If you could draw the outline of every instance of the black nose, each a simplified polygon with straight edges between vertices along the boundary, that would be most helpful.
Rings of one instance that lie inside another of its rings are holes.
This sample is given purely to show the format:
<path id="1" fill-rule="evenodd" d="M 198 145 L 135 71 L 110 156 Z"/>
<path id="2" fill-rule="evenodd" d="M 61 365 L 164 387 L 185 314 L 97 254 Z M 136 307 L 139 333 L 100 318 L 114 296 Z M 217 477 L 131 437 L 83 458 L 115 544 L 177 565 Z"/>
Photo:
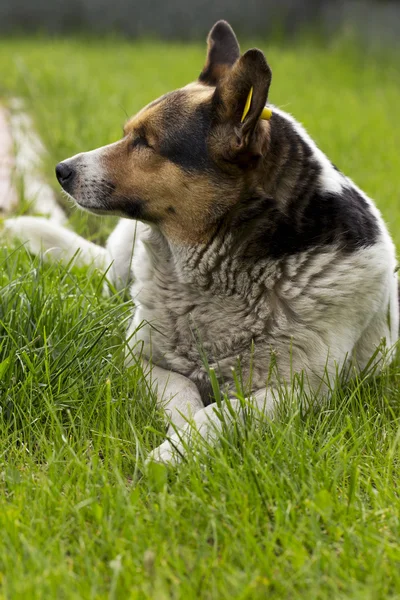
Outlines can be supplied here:
<path id="1" fill-rule="evenodd" d="M 65 188 L 71 184 L 74 177 L 75 173 L 74 169 L 65 163 L 62 162 L 57 165 L 55 170 L 57 178 L 62 187 Z"/>

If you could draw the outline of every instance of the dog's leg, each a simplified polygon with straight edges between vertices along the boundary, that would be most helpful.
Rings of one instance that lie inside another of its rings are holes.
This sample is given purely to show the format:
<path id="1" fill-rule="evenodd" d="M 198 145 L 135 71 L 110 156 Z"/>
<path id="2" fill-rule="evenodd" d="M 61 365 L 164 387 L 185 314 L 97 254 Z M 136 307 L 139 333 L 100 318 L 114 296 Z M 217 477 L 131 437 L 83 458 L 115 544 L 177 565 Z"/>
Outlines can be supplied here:
<path id="1" fill-rule="evenodd" d="M 108 275 L 108 278 L 116 289 L 123 289 L 129 284 L 132 278 L 132 261 L 136 244 L 146 227 L 143 223 L 137 221 L 125 219 L 121 219 L 108 238 L 106 248 L 113 262 Z"/>
<path id="2" fill-rule="evenodd" d="M 92 265 L 104 271 L 109 267 L 112 260 L 108 251 L 104 248 L 86 240 L 75 233 L 45 218 L 25 216 L 7 219 L 4 224 L 6 234 L 25 243 L 30 251 L 34 254 L 44 253 L 48 256 L 61 261 L 66 264 L 74 258 L 75 264 L 82 266 L 88 266 Z"/>
<path id="3" fill-rule="evenodd" d="M 67 265 L 74 257 L 74 264 L 81 266 L 94 266 L 100 270 L 105 271 L 109 269 L 107 278 L 117 290 L 125 288 L 130 281 L 132 276 L 131 272 L 135 241 L 145 226 L 139 222 L 125 219 L 121 219 L 107 240 L 106 249 L 83 238 L 72 231 L 45 218 L 30 216 L 23 216 L 8 219 L 3 223 L 7 235 L 24 243 L 33 254 L 44 252 L 47 257 L 60 260 Z"/>
<path id="4" fill-rule="evenodd" d="M 184 427 L 204 406 L 197 388 L 195 384 L 188 378 L 175 372 L 167 370 L 155 365 L 150 365 L 147 361 L 143 361 L 144 365 L 145 371 L 150 370 L 146 375 L 150 378 L 151 385 L 157 394 L 157 402 L 159 406 L 165 410 L 169 423 L 168 432 L 172 434 L 176 429 Z"/>
<path id="5" fill-rule="evenodd" d="M 243 420 L 243 403 L 234 397 L 227 402 L 222 402 L 219 408 L 216 404 L 212 404 L 196 412 L 191 422 L 187 423 L 181 431 L 173 433 L 166 441 L 150 453 L 148 458 L 148 462 L 153 461 L 171 464 L 177 464 L 185 454 L 187 447 L 191 445 L 197 436 L 204 438 L 207 442 L 212 443 L 216 441 L 222 429 L 223 423 L 231 426 L 236 418 Z M 271 416 L 273 416 L 276 401 L 271 391 L 263 389 L 255 392 L 248 406 L 255 408 L 259 413 Z"/>

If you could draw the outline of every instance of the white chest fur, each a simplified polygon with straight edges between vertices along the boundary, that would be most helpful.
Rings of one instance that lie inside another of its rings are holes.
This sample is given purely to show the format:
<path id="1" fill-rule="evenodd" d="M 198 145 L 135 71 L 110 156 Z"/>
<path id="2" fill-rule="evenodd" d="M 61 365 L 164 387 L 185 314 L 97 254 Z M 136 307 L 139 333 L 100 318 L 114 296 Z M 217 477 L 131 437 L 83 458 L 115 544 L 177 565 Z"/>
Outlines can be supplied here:
<path id="1" fill-rule="evenodd" d="M 131 294 L 136 306 L 129 334 L 134 333 L 131 344 L 138 344 L 145 355 L 161 366 L 180 372 L 200 384 L 207 379 L 206 363 L 218 369 L 225 380 L 231 378 L 231 368 L 246 355 L 250 355 L 252 342 L 264 334 L 267 315 L 259 313 L 266 308 L 237 293 L 229 295 L 218 293 L 218 284 L 209 290 L 198 284 L 195 275 L 189 282 L 182 280 L 182 274 L 165 240 L 142 227 L 136 243 L 133 264 L 134 283 L 131 289 Z"/>
<path id="2" fill-rule="evenodd" d="M 187 376 L 201 388 L 208 378 L 205 363 L 212 365 L 228 385 L 231 380 L 231 368 L 236 366 L 239 357 L 245 377 L 252 375 L 252 386 L 259 387 L 265 385 L 272 354 L 282 376 L 289 379 L 292 371 L 305 370 L 311 380 L 317 382 L 326 369 L 332 374 L 350 358 L 355 357 L 361 369 L 368 362 L 372 349 L 384 336 L 389 346 L 397 340 L 397 285 L 394 273 L 394 256 L 392 244 L 383 235 L 381 243 L 346 256 L 334 249 L 323 252 L 316 249 L 264 265 L 253 272 L 254 279 L 249 286 L 249 272 L 241 279 L 240 266 L 228 263 L 220 267 L 211 288 L 206 289 L 194 272 L 188 281 L 182 274 L 181 265 L 163 237 L 141 224 L 138 228 L 132 265 L 135 282 L 130 289 L 136 309 L 128 334 L 130 345 L 161 366 Z M 233 288 L 227 280 L 227 271 L 237 280 Z M 392 306 L 392 326 L 388 317 Z"/>

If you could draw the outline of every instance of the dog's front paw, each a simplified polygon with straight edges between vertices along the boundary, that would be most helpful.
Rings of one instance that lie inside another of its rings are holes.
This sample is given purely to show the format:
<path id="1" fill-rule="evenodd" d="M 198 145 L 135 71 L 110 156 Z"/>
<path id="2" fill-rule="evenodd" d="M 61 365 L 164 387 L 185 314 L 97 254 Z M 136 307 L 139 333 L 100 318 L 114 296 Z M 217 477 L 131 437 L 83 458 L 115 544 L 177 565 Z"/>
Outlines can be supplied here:
<path id="1" fill-rule="evenodd" d="M 146 460 L 146 464 L 153 462 L 171 465 L 175 465 L 180 462 L 183 454 L 183 447 L 179 441 L 172 443 L 168 440 L 167 440 L 152 451 L 150 453 Z"/>

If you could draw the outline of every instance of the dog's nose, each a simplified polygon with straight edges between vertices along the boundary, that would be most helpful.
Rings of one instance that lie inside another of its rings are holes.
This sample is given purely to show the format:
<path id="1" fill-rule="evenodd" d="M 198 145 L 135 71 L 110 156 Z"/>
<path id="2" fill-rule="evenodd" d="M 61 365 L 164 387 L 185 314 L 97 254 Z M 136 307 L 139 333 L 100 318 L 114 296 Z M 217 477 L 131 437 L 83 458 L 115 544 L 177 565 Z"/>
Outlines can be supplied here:
<path id="1" fill-rule="evenodd" d="M 62 162 L 57 165 L 55 170 L 57 178 L 62 187 L 66 188 L 67 184 L 69 186 L 73 179 L 75 174 L 75 172 L 73 168 L 64 162 Z"/>

